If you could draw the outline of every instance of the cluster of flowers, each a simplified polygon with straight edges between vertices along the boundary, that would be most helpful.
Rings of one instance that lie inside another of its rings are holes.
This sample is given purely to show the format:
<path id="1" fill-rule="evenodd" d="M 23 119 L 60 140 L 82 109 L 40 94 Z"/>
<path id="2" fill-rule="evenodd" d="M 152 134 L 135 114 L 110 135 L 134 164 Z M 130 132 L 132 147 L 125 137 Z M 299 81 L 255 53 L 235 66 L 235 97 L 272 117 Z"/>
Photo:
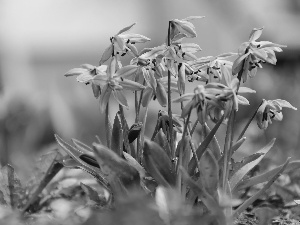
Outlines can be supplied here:
<path id="1" fill-rule="evenodd" d="M 128 108 L 128 103 L 123 90 L 143 91 L 141 102 L 144 107 L 148 106 L 151 99 L 156 98 L 161 106 L 166 107 L 168 99 L 168 78 L 165 71 L 169 71 L 172 75 L 170 91 L 179 93 L 180 97 L 173 100 L 173 102 L 181 102 L 188 101 L 182 109 L 181 117 L 185 117 L 195 108 L 199 122 L 203 124 L 208 118 L 214 121 L 219 120 L 223 114 L 226 120 L 232 110 L 238 110 L 239 104 L 248 105 L 249 101 L 239 94 L 246 93 L 256 93 L 252 89 L 240 86 L 241 81 L 246 82 L 248 78 L 256 75 L 257 69 L 262 67 L 262 63 L 276 64 L 275 52 L 280 52 L 285 46 L 266 41 L 256 42 L 262 33 L 263 29 L 253 29 L 248 42 L 244 42 L 239 48 L 237 53 L 230 53 L 222 54 L 216 57 L 211 56 L 198 58 L 195 54 L 202 49 L 196 44 L 183 42 L 184 39 L 196 37 L 195 27 L 190 21 L 203 17 L 189 17 L 181 20 L 176 19 L 169 22 L 171 27 L 167 43 L 153 48 L 146 48 L 139 52 L 134 44 L 150 41 L 150 39 L 140 34 L 123 34 L 134 26 L 134 24 L 123 29 L 114 36 L 110 38 L 111 44 L 104 52 L 98 66 L 86 64 L 67 72 L 65 76 L 77 76 L 77 81 L 87 84 L 91 83 L 94 94 L 96 98 L 100 97 L 100 107 L 103 112 L 107 106 L 111 93 L 120 105 Z M 271 120 L 282 120 L 282 107 L 297 109 L 286 101 L 278 99 L 270 101 L 264 100 L 257 112 L 257 121 L 259 128 L 266 129 Z M 186 81 L 196 81 L 200 81 L 192 93 L 186 93 L 185 86 Z M 121 57 L 129 53 L 133 58 L 130 65 L 122 66 Z M 227 58 L 237 56 L 233 63 Z M 109 65 L 103 65 L 107 60 Z"/>

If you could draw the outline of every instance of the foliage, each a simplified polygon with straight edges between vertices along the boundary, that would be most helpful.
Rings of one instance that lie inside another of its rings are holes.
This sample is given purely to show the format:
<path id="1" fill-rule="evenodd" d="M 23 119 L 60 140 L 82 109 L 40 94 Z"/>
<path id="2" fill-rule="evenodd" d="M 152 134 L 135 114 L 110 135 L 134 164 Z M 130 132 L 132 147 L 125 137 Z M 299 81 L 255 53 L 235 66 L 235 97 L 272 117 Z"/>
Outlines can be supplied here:
<path id="1" fill-rule="evenodd" d="M 249 105 L 249 101 L 240 94 L 256 92 L 243 84 L 254 77 L 263 63 L 276 64 L 275 52 L 280 52 L 285 46 L 266 41 L 257 41 L 264 28 L 253 29 L 247 42 L 242 43 L 237 53 L 225 53 L 217 56 L 197 57 L 196 53 L 201 51 L 200 45 L 188 42 L 197 35 L 192 21 L 203 17 L 193 16 L 181 20 L 177 19 L 169 21 L 167 41 L 159 46 L 138 51 L 135 44 L 150 41 L 150 39 L 140 34 L 127 33 L 135 24 L 126 27 L 110 38 L 110 45 L 105 49 L 98 66 L 84 64 L 67 72 L 66 77 L 75 76 L 78 82 L 91 85 L 94 96 L 98 98 L 101 112 L 105 114 L 106 139 L 103 143 L 100 139 L 91 146 L 72 138 L 73 145 L 63 140 L 59 135 L 55 135 L 58 145 L 66 154 L 56 151 L 43 156 L 39 162 L 33 180 L 23 187 L 10 165 L 1 168 L 0 203 L 8 208 L 19 212 L 20 217 L 16 224 L 23 222 L 31 224 L 75 224 L 94 224 L 100 221 L 106 224 L 197 224 L 231 224 L 265 192 L 285 170 L 299 167 L 299 162 L 288 159 L 284 164 L 262 174 L 254 175 L 252 172 L 263 158 L 272 148 L 275 142 L 275 138 L 261 149 L 237 162 L 233 156 L 242 146 L 246 139 L 244 135 L 251 121 L 256 118 L 259 129 L 266 129 L 273 120 L 282 120 L 282 107 L 297 109 L 288 102 L 280 99 L 272 100 L 263 100 L 237 139 L 234 127 L 236 115 L 241 105 Z M 151 139 L 144 136 L 149 105 L 156 98 L 161 107 L 167 107 L 167 111 L 159 110 L 156 126 Z M 78 168 L 92 176 L 87 180 L 61 177 L 57 180 L 52 178 L 66 168 L 73 169 Z M 123 110 L 130 107 L 124 90 L 134 91 L 134 101 L 135 123 L 129 126 Z M 221 126 L 226 126 L 225 141 L 222 149 L 215 135 Z M 110 105 L 111 95 L 120 106 L 112 122 L 110 116 Z M 250 186 L 263 184 L 261 188 L 250 197 L 245 198 Z M 5 211 L 0 220 L 14 221 L 16 217 L 11 217 L 11 211 Z M 193 92 L 186 92 L 186 81 L 197 83 Z M 181 115 L 172 113 L 172 105 L 180 102 Z M 260 221 L 270 221 L 271 217 L 262 217 L 264 210 L 256 210 Z M 122 65 L 122 58 L 129 54 L 132 58 L 129 65 Z M 212 121 L 214 125 L 211 130 L 207 121 Z M 193 113 L 197 116 L 195 121 L 190 121 Z M 197 127 L 201 130 L 200 135 L 195 132 Z M 234 57 L 233 62 L 228 59 Z"/>

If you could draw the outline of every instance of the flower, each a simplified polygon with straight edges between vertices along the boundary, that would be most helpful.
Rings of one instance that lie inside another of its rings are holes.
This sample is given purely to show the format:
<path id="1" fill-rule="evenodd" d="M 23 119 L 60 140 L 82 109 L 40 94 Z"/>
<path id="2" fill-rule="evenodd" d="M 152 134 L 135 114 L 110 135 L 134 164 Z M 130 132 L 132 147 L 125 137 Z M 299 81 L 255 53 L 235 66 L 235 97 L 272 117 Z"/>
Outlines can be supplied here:
<path id="1" fill-rule="evenodd" d="M 267 100 L 263 99 L 263 101 L 256 114 L 256 118 L 258 126 L 261 129 L 267 129 L 268 125 L 268 124 L 272 124 L 272 119 L 279 121 L 283 119 L 282 109 L 283 107 L 290 108 L 296 110 L 298 109 L 291 105 L 288 101 L 279 99 L 273 100 Z"/>
<path id="2" fill-rule="evenodd" d="M 221 94 L 224 90 L 223 91 L 224 86 L 218 87 L 220 88 L 207 87 L 207 85 L 203 86 L 204 85 L 199 85 L 194 89 L 194 93 L 187 93 L 182 95 L 178 98 L 173 100 L 173 102 L 177 102 L 190 101 L 183 107 L 181 115 L 182 119 L 183 118 L 187 116 L 191 111 L 195 107 L 197 111 L 198 120 L 202 125 L 206 120 L 207 107 L 210 105 L 213 105 L 220 108 L 224 109 L 223 107 L 222 100 L 224 99 L 218 98 L 216 97 Z"/>
<path id="3" fill-rule="evenodd" d="M 239 57 L 234 61 L 232 69 L 232 75 L 236 74 L 241 73 L 241 75 L 239 75 L 239 79 L 243 78 L 243 82 L 247 82 L 246 81 L 249 76 L 250 78 L 255 76 L 258 68 L 262 68 L 261 63 L 269 63 L 275 65 L 277 61 L 275 54 L 275 52 L 281 52 L 282 50 L 281 48 L 287 46 L 277 44 L 267 41 L 263 41 L 257 42 L 256 40 L 262 35 L 263 28 L 258 29 L 254 28 L 250 35 L 249 41 L 244 43 L 240 46 L 238 51 Z"/>
<path id="4" fill-rule="evenodd" d="M 138 54 L 138 52 L 134 44 L 137 43 L 143 43 L 149 41 L 150 41 L 150 39 L 142 35 L 138 34 L 125 34 L 123 33 L 131 29 L 136 23 L 133 23 L 133 24 L 122 29 L 114 36 L 110 38 L 111 44 L 105 50 L 99 62 L 99 66 L 105 62 L 112 56 L 117 56 L 117 58 L 119 58 L 120 55 L 123 56 L 127 54 L 128 52 L 131 53 L 135 58 Z M 118 64 L 122 63 L 117 59 L 117 60 Z"/>
<path id="5" fill-rule="evenodd" d="M 236 53 L 234 53 L 228 52 L 230 53 L 225 53 L 217 56 L 215 57 L 211 56 L 198 58 L 197 60 L 192 61 L 188 62 L 194 72 L 193 72 L 188 76 L 188 80 L 191 82 L 195 80 L 198 80 L 206 82 L 222 82 L 223 79 L 229 79 L 227 78 L 231 76 L 231 71 L 233 63 L 227 60 L 225 60 L 229 57 L 236 55 Z"/>
<path id="6" fill-rule="evenodd" d="M 68 71 L 65 75 L 66 77 L 73 76 L 77 76 L 77 78 L 76 78 L 78 82 L 82 82 L 86 84 L 89 84 L 89 82 L 94 76 L 99 75 L 104 75 L 107 68 L 108 67 L 104 65 L 97 67 L 94 66 L 89 64 L 84 64 L 80 66 L 82 67 L 80 68 L 75 68 Z M 97 99 L 100 96 L 101 92 L 100 86 L 96 85 L 97 84 L 92 83 L 92 87 L 94 95 Z"/>
<path id="7" fill-rule="evenodd" d="M 137 68 L 133 66 L 124 67 L 116 72 L 116 64 L 117 62 L 116 57 L 112 57 L 110 62 L 108 66 L 104 65 L 97 67 L 91 65 L 87 66 L 85 64 L 85 68 L 76 68 L 71 70 L 64 75 L 69 76 L 77 75 L 77 81 L 88 84 L 90 82 L 101 90 L 100 99 L 100 108 L 103 113 L 110 97 L 111 92 L 119 104 L 128 108 L 128 103 L 123 91 L 125 89 L 135 91 L 142 90 L 146 87 L 134 81 L 125 78 L 132 76 L 133 71 Z"/>

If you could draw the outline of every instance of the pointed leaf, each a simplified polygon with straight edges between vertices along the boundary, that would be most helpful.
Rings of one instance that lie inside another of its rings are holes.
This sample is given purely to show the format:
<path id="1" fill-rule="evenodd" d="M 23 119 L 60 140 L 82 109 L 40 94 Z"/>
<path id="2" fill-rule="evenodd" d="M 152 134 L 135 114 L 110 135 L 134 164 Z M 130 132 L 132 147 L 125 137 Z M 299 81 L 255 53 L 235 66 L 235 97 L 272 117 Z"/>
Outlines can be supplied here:
<path id="1" fill-rule="evenodd" d="M 111 183 L 118 179 L 127 187 L 137 184 L 140 180 L 138 171 L 133 167 L 128 164 L 125 160 L 120 157 L 114 152 L 103 145 L 99 144 L 93 143 L 93 148 L 95 153 L 96 159 L 99 164 L 102 171 L 105 175 L 109 181 Z"/>
<path id="2" fill-rule="evenodd" d="M 218 163 L 216 159 L 210 150 L 211 149 L 207 149 L 200 159 L 200 178 L 202 181 L 202 183 L 205 188 L 210 195 L 214 197 L 217 196 L 217 191 L 219 183 L 219 168 Z"/>
<path id="3" fill-rule="evenodd" d="M 146 172 L 144 168 L 129 154 L 125 152 L 123 152 L 123 154 L 124 158 L 128 161 L 126 162 L 133 167 L 139 172 L 140 178 L 142 178 L 142 179 L 146 176 Z"/>
<path id="4" fill-rule="evenodd" d="M 207 148 L 209 144 L 213 138 L 216 133 L 216 132 L 222 123 L 224 118 L 225 117 L 222 117 L 207 136 L 197 149 L 196 152 L 197 155 L 200 160 L 202 155 L 203 155 Z M 188 168 L 188 173 L 192 175 L 196 167 L 197 162 L 196 161 L 195 157 L 194 155 L 190 162 Z"/>
<path id="5" fill-rule="evenodd" d="M 231 191 L 232 189 L 233 191 L 238 184 L 250 170 L 260 162 L 267 152 L 271 149 L 275 142 L 275 139 L 272 139 L 266 146 L 257 152 L 255 153 L 262 153 L 262 155 L 260 157 L 253 161 L 249 163 L 244 166 L 239 170 L 235 173 L 234 173 L 229 182 L 230 182 Z"/>
<path id="6" fill-rule="evenodd" d="M 121 155 L 123 151 L 123 131 L 120 117 L 118 112 L 115 117 L 113 126 L 112 131 L 111 148 L 117 155 L 121 156 Z"/>
<path id="7" fill-rule="evenodd" d="M 162 129 L 160 129 L 158 133 L 156 135 L 154 140 L 159 146 L 163 148 L 169 157 L 170 159 L 171 157 L 171 149 L 168 141 L 167 138 Z"/>
<path id="8" fill-rule="evenodd" d="M 264 187 L 255 194 L 253 195 L 248 199 L 240 206 L 234 211 L 233 216 L 234 217 L 238 216 L 238 215 L 249 207 L 255 200 L 259 198 L 259 196 L 265 192 L 275 181 L 285 169 L 286 167 L 289 163 L 290 158 L 288 158 L 286 162 L 281 166 L 280 170 L 273 176 L 272 177 L 267 183 Z"/>
<path id="9" fill-rule="evenodd" d="M 171 161 L 170 159 L 164 150 L 156 143 L 147 139 L 145 139 L 144 148 L 144 153 L 143 151 L 144 157 L 145 167 L 152 177 L 160 184 L 164 186 L 170 186 L 168 185 L 174 186 L 176 182 L 175 175 L 175 171 L 173 170 L 173 166 Z"/>

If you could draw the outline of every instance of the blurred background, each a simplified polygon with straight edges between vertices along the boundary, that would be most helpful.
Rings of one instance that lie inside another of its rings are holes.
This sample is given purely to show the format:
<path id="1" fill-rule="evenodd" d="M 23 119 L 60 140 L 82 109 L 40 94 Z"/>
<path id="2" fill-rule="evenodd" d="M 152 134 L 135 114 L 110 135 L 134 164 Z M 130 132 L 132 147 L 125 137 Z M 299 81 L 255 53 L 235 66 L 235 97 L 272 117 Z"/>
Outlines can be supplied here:
<path id="1" fill-rule="evenodd" d="M 277 0 L 228 1 L 216 0 L 191 1 L 167 0 L 160 1 L 132 0 L 128 1 L 116 0 L 111 1 L 91 0 L 87 1 L 79 0 L 29 0 L 25 1 L 11 0 L 0 0 L 0 161 L 2 165 L 9 162 L 19 169 L 23 169 L 37 152 L 43 151 L 44 147 L 54 142 L 54 132 L 66 139 L 76 138 L 90 144 L 95 140 L 95 135 L 99 135 L 101 139 L 105 139 L 103 116 L 100 112 L 98 102 L 93 96 L 91 87 L 77 83 L 75 79 L 63 77 L 65 72 L 84 63 L 97 65 L 104 50 L 109 44 L 109 38 L 124 27 L 137 22 L 131 32 L 141 34 L 151 38 L 151 42 L 138 46 L 139 50 L 145 47 L 154 47 L 164 42 L 167 34 L 168 21 L 175 18 L 181 19 L 193 15 L 207 16 L 194 22 L 198 36 L 191 41 L 200 45 L 203 50 L 198 56 L 216 55 L 227 52 L 236 52 L 241 43 L 248 40 L 252 28 L 265 27 L 261 40 L 266 40 L 289 46 L 283 52 L 277 54 L 278 62 L 276 67 L 265 64 L 264 69 L 259 70 L 255 79 L 251 79 L 247 85 L 257 91 L 256 95 L 248 95 L 251 107 L 241 107 L 239 112 L 237 130 L 241 130 L 243 126 L 259 104 L 262 98 L 269 99 L 281 98 L 287 100 L 296 107 L 300 109 L 300 0 L 281 1 Z M 300 120 L 299 111 L 285 110 L 283 122 L 275 122 L 265 131 L 259 130 L 254 120 L 246 134 L 247 140 L 242 149 L 245 155 L 249 151 L 254 151 L 266 144 L 272 137 L 277 137 L 277 142 L 269 158 L 276 163 L 280 163 L 288 156 L 300 159 Z M 159 107 L 154 101 L 150 107 L 148 126 L 145 134 L 150 136 L 153 131 L 153 126 Z M 117 110 L 116 103 L 111 110 L 112 119 Z M 134 121 L 128 110 L 129 126 Z M 224 140 L 222 130 L 217 135 Z"/>

